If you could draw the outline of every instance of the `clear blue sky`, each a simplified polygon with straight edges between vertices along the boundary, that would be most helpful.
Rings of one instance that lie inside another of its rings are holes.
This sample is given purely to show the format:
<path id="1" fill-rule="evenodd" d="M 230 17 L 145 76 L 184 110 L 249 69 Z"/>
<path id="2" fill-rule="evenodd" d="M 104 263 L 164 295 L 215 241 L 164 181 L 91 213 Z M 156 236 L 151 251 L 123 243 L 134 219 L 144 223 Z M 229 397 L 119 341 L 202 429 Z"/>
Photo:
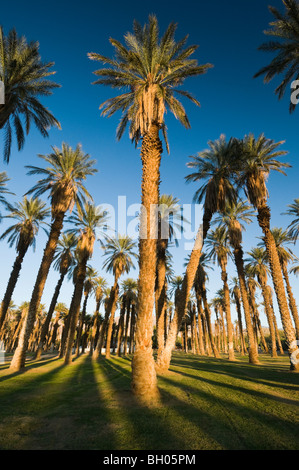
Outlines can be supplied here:
<path id="1" fill-rule="evenodd" d="M 96 159 L 99 173 L 88 180 L 88 187 L 96 203 L 117 205 L 117 196 L 126 196 L 129 204 L 140 202 L 141 165 L 139 151 L 131 143 L 126 133 L 119 143 L 115 138 L 115 132 L 120 116 L 107 119 L 100 116 L 99 105 L 112 94 L 110 89 L 90 84 L 95 78 L 92 72 L 99 66 L 87 58 L 88 51 L 110 56 L 114 53 L 108 37 L 121 40 L 126 32 L 131 30 L 134 18 L 143 24 L 151 13 L 156 14 L 162 33 L 171 21 L 178 23 L 177 40 L 189 33 L 189 44 L 200 44 L 196 57 L 200 63 L 211 63 L 215 66 L 206 75 L 185 81 L 185 88 L 196 96 L 202 104 L 200 109 L 189 103 L 184 102 L 192 126 L 191 130 L 186 130 L 169 114 L 166 118 L 171 152 L 169 156 L 164 151 L 161 169 L 161 193 L 170 193 L 179 198 L 182 204 L 190 204 L 196 188 L 194 184 L 186 185 L 184 178 L 188 172 L 186 165 L 190 156 L 205 148 L 209 140 L 217 139 L 222 134 L 241 138 L 250 132 L 258 135 L 264 131 L 267 138 L 286 141 L 284 148 L 290 153 L 285 160 L 292 164 L 287 177 L 271 174 L 268 184 L 272 214 L 272 225 L 286 227 L 291 220 L 281 214 L 298 195 L 298 112 L 288 115 L 288 97 L 280 102 L 274 94 L 275 82 L 264 86 L 262 79 L 253 79 L 253 75 L 270 60 L 270 56 L 256 50 L 265 39 L 263 32 L 273 18 L 268 10 L 268 3 L 282 9 L 282 0 L 233 0 L 208 2 L 201 0 L 172 1 L 154 0 L 149 4 L 130 0 L 109 2 L 87 0 L 83 2 L 58 1 L 44 2 L 30 0 L 25 2 L 17 0 L 12 4 L 1 5 L 1 21 L 6 33 L 13 27 L 30 40 L 39 40 L 42 60 L 55 62 L 55 80 L 63 86 L 44 102 L 61 122 L 62 130 L 51 130 L 49 139 L 43 139 L 35 129 L 28 135 L 23 151 L 18 152 L 14 146 L 10 164 L 1 166 L 11 178 L 9 188 L 17 194 L 12 200 L 19 200 L 36 181 L 34 177 L 26 175 L 25 165 L 40 165 L 37 155 L 49 153 L 52 145 L 60 146 L 63 141 L 73 146 L 80 142 L 84 151 Z M 46 239 L 40 231 L 35 254 L 32 250 L 27 254 L 14 296 L 15 304 L 29 300 Z M 3 294 L 16 253 L 2 241 L 0 248 L 2 267 L 0 274 L 0 290 Z M 245 250 L 254 247 L 261 232 L 255 221 L 244 235 Z M 42 301 L 48 306 L 59 274 L 51 270 Z M 187 253 L 181 247 L 174 253 L 174 271 L 182 275 L 184 259 Z M 210 296 L 221 287 L 220 272 L 216 266 L 214 272 L 210 273 Z M 69 304 L 72 291 L 72 283 L 65 283 L 59 300 Z M 92 263 L 103 275 L 101 253 L 96 245 Z M 292 286 L 297 290 L 298 280 L 292 277 Z M 89 314 L 93 311 L 95 301 L 90 301 Z M 137 277 L 137 271 L 131 271 L 130 276 Z M 230 262 L 230 274 L 234 274 L 233 266 Z M 262 324 L 267 324 L 262 313 Z M 2 229 L 6 228 L 6 222 L 2 222 Z"/>

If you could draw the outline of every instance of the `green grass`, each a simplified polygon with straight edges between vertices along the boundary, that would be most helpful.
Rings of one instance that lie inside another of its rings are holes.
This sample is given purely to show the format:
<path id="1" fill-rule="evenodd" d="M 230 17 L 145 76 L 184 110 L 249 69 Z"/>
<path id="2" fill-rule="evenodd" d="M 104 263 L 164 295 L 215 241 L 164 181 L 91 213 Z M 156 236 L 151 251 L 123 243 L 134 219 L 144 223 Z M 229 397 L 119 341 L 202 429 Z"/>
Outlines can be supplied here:
<path id="1" fill-rule="evenodd" d="M 224 358 L 218 359 L 175 353 L 169 373 L 158 378 L 162 405 L 152 410 L 139 405 L 131 393 L 131 360 L 115 357 L 95 363 L 86 355 L 81 356 L 69 366 L 64 366 L 63 360 L 44 356 L 39 362 L 28 362 L 25 373 L 11 374 L 6 363 L 0 367 L 0 450 L 23 449 L 114 450 L 299 450 L 299 375 L 289 371 L 288 357 L 280 357 L 275 360 L 267 356 L 261 356 L 261 366 L 249 365 L 247 359 L 239 357 L 236 362 L 231 363 Z"/>

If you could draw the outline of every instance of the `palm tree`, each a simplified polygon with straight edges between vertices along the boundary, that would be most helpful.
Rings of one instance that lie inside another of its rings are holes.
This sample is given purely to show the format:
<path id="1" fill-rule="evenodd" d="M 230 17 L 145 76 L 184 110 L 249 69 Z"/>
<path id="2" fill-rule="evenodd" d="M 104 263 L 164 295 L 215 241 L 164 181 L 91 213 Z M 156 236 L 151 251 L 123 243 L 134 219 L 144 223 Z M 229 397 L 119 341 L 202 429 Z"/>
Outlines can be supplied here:
<path id="1" fill-rule="evenodd" d="M 36 239 L 40 226 L 44 223 L 45 219 L 49 216 L 50 212 L 45 203 L 38 198 L 28 198 L 25 196 L 21 202 L 9 206 L 10 213 L 5 217 L 9 219 L 14 219 L 16 222 L 4 231 L 0 238 L 0 240 L 7 238 L 10 247 L 15 246 L 17 254 L 8 282 L 4 296 L 1 304 L 0 313 L 0 330 L 2 326 L 21 270 L 24 258 L 30 246 L 33 246 L 34 250 Z"/>
<path id="2" fill-rule="evenodd" d="M 226 316 L 227 325 L 228 341 L 228 356 L 229 360 L 235 360 L 234 348 L 233 341 L 233 336 L 230 303 L 230 296 L 229 292 L 228 281 L 227 268 L 228 258 L 231 254 L 230 248 L 228 242 L 228 234 L 227 230 L 225 226 L 219 226 L 208 235 L 206 241 L 208 250 L 210 249 L 208 255 L 214 262 L 218 261 L 217 262 L 221 270 L 221 278 L 223 283 L 224 301 L 224 308 Z"/>
<path id="3" fill-rule="evenodd" d="M 69 270 L 74 263 L 74 252 L 77 242 L 77 237 L 73 234 L 67 233 L 63 233 L 61 238 L 58 241 L 56 250 L 55 254 L 53 258 L 54 263 L 53 266 L 55 270 L 59 270 L 60 276 L 56 285 L 46 318 L 42 328 L 38 347 L 35 355 L 35 359 L 39 360 L 41 356 L 43 347 L 46 337 L 48 333 L 48 329 L 54 312 L 63 282 Z"/>
<path id="4" fill-rule="evenodd" d="M 268 83 L 277 76 L 284 75 L 281 83 L 276 87 L 275 92 L 280 100 L 283 97 L 287 88 L 294 80 L 299 80 L 299 64 L 298 55 L 299 37 L 298 33 L 299 11 L 299 6 L 297 0 L 283 0 L 285 7 L 284 15 L 275 8 L 269 5 L 269 9 L 276 20 L 270 23 L 271 28 L 263 32 L 268 36 L 274 36 L 270 41 L 261 45 L 258 49 L 266 52 L 275 53 L 275 57 L 271 60 L 270 64 L 262 68 L 256 73 L 254 77 L 258 77 L 264 74 L 264 82 Z M 293 112 L 296 106 L 290 99 L 289 111 Z"/>
<path id="5" fill-rule="evenodd" d="M 280 312 L 281 318 L 287 341 L 291 365 L 291 370 L 299 370 L 299 352 L 293 328 L 286 295 L 280 263 L 274 238 L 271 232 L 270 225 L 270 209 L 268 205 L 268 194 L 266 182 L 271 170 L 285 174 L 283 169 L 291 166 L 276 159 L 287 153 L 279 148 L 282 142 L 275 143 L 273 140 L 268 139 L 262 134 L 256 139 L 251 133 L 243 139 L 240 143 L 238 184 L 242 186 L 249 201 L 257 210 L 258 214 L 257 218 L 259 224 L 262 229 L 274 287 Z"/>
<path id="6" fill-rule="evenodd" d="M 4 159 L 7 163 L 10 157 L 12 144 L 13 132 L 16 134 L 18 150 L 23 148 L 25 141 L 25 135 L 29 133 L 32 122 L 34 124 L 43 137 L 48 137 L 50 127 L 54 126 L 60 129 L 60 124 L 50 111 L 40 102 L 39 97 L 51 95 L 53 89 L 60 86 L 47 78 L 56 73 L 50 69 L 55 64 L 52 62 L 46 63 L 42 62 L 39 52 L 39 42 L 33 42 L 28 43 L 25 37 L 19 37 L 15 29 L 12 29 L 5 37 L 2 26 L 0 28 L 0 80 L 3 82 L 5 91 L 5 104 L 0 104 L 0 127 L 4 132 Z"/>
<path id="7" fill-rule="evenodd" d="M 296 243 L 299 233 L 299 199 L 294 199 L 294 202 L 291 204 L 287 206 L 290 208 L 286 211 L 285 215 L 289 215 L 293 217 L 295 217 L 294 218 L 288 227 L 289 233 L 290 235 L 293 239 L 295 243 Z"/>
<path id="8" fill-rule="evenodd" d="M 107 214 L 100 206 L 96 206 L 90 203 L 86 203 L 78 212 L 69 217 L 69 221 L 73 224 L 73 228 L 69 229 L 69 233 L 77 234 L 78 240 L 76 251 L 77 262 L 76 273 L 74 277 L 74 289 L 71 303 L 69 311 L 69 316 L 70 320 L 65 355 L 65 364 L 67 365 L 72 362 L 72 349 L 79 317 L 81 300 L 85 281 L 88 260 L 92 257 L 96 236 L 96 232 L 102 228 L 107 222 Z"/>
<path id="9" fill-rule="evenodd" d="M 242 320 L 241 305 L 241 298 L 242 300 L 241 291 L 239 285 L 239 278 L 237 277 L 233 277 L 231 281 L 231 287 L 230 292 L 236 306 L 240 336 L 241 350 L 241 354 L 245 354 L 246 350 L 246 345 L 244 336 Z M 251 343 L 253 340 L 253 344 L 254 342 L 253 329 L 252 328 L 250 314 L 250 310 L 249 313 L 249 317 L 250 325 L 252 330 L 252 334 Z M 246 295 L 247 293 L 247 288 L 246 290 Z"/>
<path id="10" fill-rule="evenodd" d="M 289 277 L 288 268 L 288 264 L 296 259 L 297 259 L 292 251 L 289 247 L 290 244 L 293 243 L 293 238 L 287 230 L 283 230 L 282 228 L 274 227 L 271 231 L 275 241 L 277 249 L 282 271 L 285 282 L 287 292 L 289 301 L 289 305 L 292 316 L 295 324 L 296 332 L 297 339 L 299 339 L 299 319 L 298 310 L 290 282 Z"/>
<path id="11" fill-rule="evenodd" d="M 194 202 L 199 203 L 204 202 L 203 224 L 199 227 L 198 231 L 185 273 L 182 286 L 177 301 L 177 308 L 175 314 L 177 318 L 170 329 L 165 347 L 157 363 L 160 373 L 167 371 L 169 367 L 171 359 L 171 353 L 175 345 L 176 338 L 180 327 L 181 322 L 186 312 L 190 292 L 193 286 L 202 250 L 203 244 L 209 230 L 212 218 L 215 213 L 223 210 L 227 200 L 234 201 L 238 198 L 232 176 L 232 172 L 236 148 L 235 140 L 231 139 L 227 142 L 225 136 L 221 135 L 219 139 L 214 142 L 209 141 L 209 148 L 192 157 L 191 162 L 187 164 L 189 168 L 196 170 L 185 178 L 187 182 L 197 182 L 205 179 L 205 181 L 196 192 L 194 196 Z M 176 332 L 176 325 L 179 327 Z"/>
<path id="12" fill-rule="evenodd" d="M 269 268 L 267 263 L 266 254 L 265 250 L 260 247 L 254 248 L 248 253 L 249 257 L 247 261 L 250 267 L 251 273 L 256 276 L 259 284 L 261 288 L 264 301 L 265 312 L 267 317 L 270 333 L 272 348 L 272 356 L 275 357 L 277 356 L 277 352 L 275 334 L 274 316 L 274 312 L 272 308 L 271 300 L 269 297 L 269 292 L 267 282 L 268 277 L 269 273 Z"/>
<path id="13" fill-rule="evenodd" d="M 166 278 L 167 268 L 167 257 L 169 242 L 173 240 L 177 243 L 176 231 L 181 229 L 182 219 L 181 212 L 178 199 L 170 195 L 162 194 L 159 199 L 158 230 L 157 253 L 157 260 L 155 294 L 156 325 L 158 348 L 158 354 L 161 352 L 164 346 L 164 324 L 165 306 L 167 286 Z"/>
<path id="14" fill-rule="evenodd" d="M 251 321 L 249 301 L 245 277 L 243 256 L 242 239 L 242 233 L 245 229 L 244 222 L 248 224 L 252 222 L 252 218 L 255 213 L 250 205 L 245 201 L 240 200 L 236 202 L 226 204 L 223 212 L 215 219 L 215 223 L 223 224 L 227 229 L 230 244 L 233 250 L 234 260 L 238 274 L 239 284 L 244 312 L 249 346 L 248 345 L 249 362 L 253 364 L 259 364 L 256 346 L 255 348 L 254 334 Z"/>
<path id="15" fill-rule="evenodd" d="M 133 308 L 133 304 L 136 304 L 138 291 L 138 284 L 136 280 L 132 278 L 126 278 L 122 283 L 122 289 L 126 299 L 126 319 L 124 323 L 123 340 L 123 355 L 126 356 L 127 354 L 127 346 L 129 331 L 129 324 L 131 321 L 131 326 L 134 322 L 133 318 L 134 314 Z M 132 345 L 132 339 L 130 335 L 130 350 Z M 119 352 L 120 355 L 120 349 Z"/>
<path id="16" fill-rule="evenodd" d="M 14 194 L 10 192 L 7 187 L 7 183 L 10 179 L 8 177 L 6 172 L 0 172 L 0 204 L 4 205 L 7 209 L 7 207 L 9 208 L 7 201 L 5 197 L 5 194 Z M 1 213 L 0 215 L 0 222 L 1 220 Z"/>
<path id="17" fill-rule="evenodd" d="M 142 138 L 141 153 L 142 167 L 141 202 L 142 208 L 140 225 L 139 260 L 138 316 L 136 328 L 136 346 L 132 366 L 132 390 L 141 400 L 149 401 L 158 399 L 158 393 L 152 347 L 152 324 L 156 270 L 157 239 L 153 234 L 156 228 L 156 217 L 150 210 L 159 203 L 160 168 L 162 145 L 159 134 L 162 129 L 168 151 L 168 144 L 166 135 L 165 112 L 167 107 L 184 127 L 191 128 L 185 109 L 175 95 L 180 95 L 199 105 L 199 101 L 186 91 L 180 89 L 186 78 L 203 74 L 210 68 L 210 64 L 198 65 L 197 60 L 190 58 L 198 46 L 185 47 L 187 36 L 179 42 L 175 41 L 176 24 L 171 23 L 160 40 L 158 24 L 156 16 L 150 16 L 148 24 L 143 27 L 135 20 L 133 26 L 134 32 L 125 34 L 125 46 L 115 39 L 109 39 L 116 51 L 116 57 L 111 59 L 95 53 L 88 54 L 90 59 L 98 61 L 109 66 L 94 72 L 99 78 L 93 83 L 101 84 L 124 90 L 125 92 L 105 101 L 101 106 L 104 115 L 109 117 L 118 111 L 122 111 L 122 117 L 117 129 L 117 138 L 120 139 L 129 123 L 130 138 L 136 143 Z"/>
<path id="18" fill-rule="evenodd" d="M 95 292 L 97 281 L 98 273 L 92 266 L 87 266 L 85 279 L 83 293 L 84 291 L 84 298 L 80 320 L 78 330 L 76 350 L 76 354 L 79 355 L 80 347 L 80 343 L 82 335 L 83 326 L 85 321 L 87 308 L 87 303 L 90 295 Z M 82 344 L 82 353 L 84 353 L 84 344 Z"/>
<path id="19" fill-rule="evenodd" d="M 97 171 L 94 167 L 95 161 L 90 159 L 89 155 L 83 153 L 80 144 L 74 150 L 68 145 L 63 142 L 61 150 L 53 146 L 53 152 L 48 155 L 39 155 L 47 164 L 46 168 L 42 168 L 33 166 L 28 166 L 29 170 L 28 174 L 32 175 L 39 174 L 43 176 L 37 183 L 28 193 L 34 193 L 37 197 L 49 191 L 49 195 L 51 202 L 52 221 L 48 240 L 44 252 L 31 297 L 24 340 L 22 347 L 17 347 L 13 358 L 10 367 L 15 370 L 21 370 L 25 365 L 25 358 L 28 339 L 32 331 L 39 303 L 40 303 L 44 287 L 62 229 L 65 216 L 68 210 L 72 210 L 75 204 L 79 212 L 83 210 L 82 205 L 86 198 L 92 198 L 83 183 L 88 175 L 92 175 Z"/>
<path id="20" fill-rule="evenodd" d="M 118 283 L 120 278 L 124 273 L 128 273 L 132 267 L 134 268 L 133 258 L 138 258 L 134 251 L 136 244 L 129 236 L 119 234 L 115 237 L 106 237 L 106 241 L 101 243 L 104 250 L 104 255 L 106 259 L 103 265 L 107 272 L 113 273 L 114 277 L 114 283 L 111 290 L 107 312 L 108 314 L 109 322 L 107 326 L 106 349 L 106 358 L 110 358 L 110 350 L 111 338 L 115 312 L 119 293 L 119 287 Z"/>
<path id="21" fill-rule="evenodd" d="M 90 346 L 90 350 L 89 355 L 90 353 L 91 357 L 94 351 L 94 348 L 97 343 L 99 332 L 101 318 L 99 312 L 101 303 L 103 299 L 105 288 L 107 287 L 107 283 L 106 279 L 101 276 L 98 276 L 95 280 L 95 291 L 96 303 L 96 307 L 94 315 L 94 319 L 91 336 Z"/>

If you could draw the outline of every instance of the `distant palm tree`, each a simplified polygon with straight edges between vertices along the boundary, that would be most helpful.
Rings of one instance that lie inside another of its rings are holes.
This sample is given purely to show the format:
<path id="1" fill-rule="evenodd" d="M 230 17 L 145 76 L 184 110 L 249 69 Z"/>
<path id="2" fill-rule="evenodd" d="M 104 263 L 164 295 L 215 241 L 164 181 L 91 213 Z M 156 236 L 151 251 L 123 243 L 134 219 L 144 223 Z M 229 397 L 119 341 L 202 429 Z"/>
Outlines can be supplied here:
<path id="1" fill-rule="evenodd" d="M 224 308 L 227 322 L 228 344 L 228 356 L 229 360 L 235 360 L 233 337 L 230 302 L 230 297 L 228 283 L 227 267 L 228 259 L 231 253 L 228 241 L 228 234 L 226 226 L 219 226 L 207 236 L 206 244 L 209 251 L 207 254 L 214 262 L 217 262 L 221 270 L 221 277 L 223 285 L 224 299 Z"/>
<path id="2" fill-rule="evenodd" d="M 95 280 L 95 291 L 96 303 L 96 307 L 94 315 L 94 319 L 92 329 L 89 355 L 90 353 L 91 357 L 94 351 L 94 348 L 97 343 L 99 332 L 101 319 L 99 311 L 104 295 L 104 291 L 107 286 L 107 282 L 106 279 L 101 276 L 98 276 Z"/>
<path id="3" fill-rule="evenodd" d="M 249 201 L 257 210 L 258 214 L 257 219 L 262 230 L 273 283 L 288 347 L 290 359 L 290 366 L 291 370 L 299 370 L 299 352 L 289 310 L 279 258 L 274 238 L 271 232 L 270 223 L 270 209 L 268 205 L 268 193 L 266 183 L 268 177 L 271 171 L 276 171 L 285 175 L 284 169 L 291 166 L 286 163 L 280 162 L 277 158 L 283 156 L 288 152 L 278 149 L 283 142 L 276 143 L 272 140 L 266 138 L 263 134 L 256 138 L 251 134 L 244 137 L 240 144 L 238 163 L 239 164 L 238 185 L 242 186 Z"/>
<path id="4" fill-rule="evenodd" d="M 74 263 L 74 251 L 76 247 L 77 242 L 77 238 L 74 234 L 64 233 L 58 241 L 56 251 L 53 259 L 54 263 L 54 269 L 59 270 L 60 276 L 56 285 L 52 299 L 49 308 L 45 321 L 42 327 L 41 334 L 39 340 L 39 344 L 35 355 L 35 359 L 39 360 L 41 356 L 44 343 L 48 334 L 48 330 L 58 299 L 63 282 L 70 268 Z"/>
<path id="5" fill-rule="evenodd" d="M 11 248 L 14 244 L 15 246 L 17 254 L 8 282 L 4 296 L 1 304 L 0 313 L 0 330 L 3 324 L 21 269 L 24 258 L 30 246 L 35 248 L 36 238 L 40 226 L 44 223 L 46 218 L 50 215 L 50 210 L 47 208 L 45 203 L 38 198 L 31 198 L 29 199 L 25 196 L 21 202 L 9 206 L 10 213 L 4 217 L 11 219 L 15 219 L 16 223 L 7 228 L 1 236 L 0 240 L 7 238 Z"/>
<path id="6" fill-rule="evenodd" d="M 10 192 L 7 187 L 7 183 L 10 179 L 8 177 L 6 172 L 0 172 L 0 204 L 6 206 L 4 207 L 8 207 L 8 205 L 7 201 L 5 197 L 6 194 L 14 194 Z M 1 221 L 1 213 L 0 215 L 0 223 Z"/>
<path id="7" fill-rule="evenodd" d="M 211 68 L 210 64 L 198 65 L 197 60 L 190 58 L 198 47 L 193 45 L 186 48 L 187 36 L 177 43 L 175 39 L 176 24 L 171 23 L 160 40 L 157 18 L 151 15 L 148 24 L 143 27 L 135 20 L 133 26 L 134 32 L 125 34 L 125 46 L 115 39 L 109 39 L 116 52 L 115 58 L 111 59 L 95 53 L 88 54 L 89 58 L 100 62 L 109 66 L 94 72 L 99 77 L 94 83 L 124 90 L 124 93 L 107 100 L 101 106 L 104 115 L 109 117 L 120 110 L 123 114 L 117 129 L 117 139 L 121 137 L 129 124 L 130 137 L 136 144 L 142 139 L 141 151 L 142 167 L 142 188 L 141 203 L 143 208 L 140 221 L 139 260 L 138 315 L 136 329 L 136 346 L 132 366 L 132 385 L 134 393 L 142 400 L 149 401 L 158 399 L 158 392 L 151 340 L 152 336 L 154 297 L 156 266 L 157 240 L 152 234 L 156 227 L 156 218 L 150 211 L 159 201 L 160 169 L 162 146 L 159 134 L 162 130 L 168 148 L 166 133 L 165 114 L 167 107 L 185 128 L 191 128 L 185 109 L 175 95 L 183 96 L 199 106 L 199 101 L 189 93 L 179 88 L 188 77 L 201 75 Z"/>
<path id="8" fill-rule="evenodd" d="M 37 197 L 49 191 L 50 195 L 52 216 L 52 222 L 47 243 L 44 252 L 31 297 L 24 340 L 22 346 L 17 348 L 11 363 L 10 367 L 15 370 L 21 370 L 25 365 L 25 355 L 29 337 L 32 331 L 38 307 L 40 302 L 47 277 L 53 260 L 59 237 L 61 233 L 66 213 L 76 205 L 78 210 L 81 211 L 83 202 L 88 198 L 92 199 L 84 185 L 87 175 L 92 175 L 97 171 L 94 167 L 95 161 L 90 159 L 89 155 L 83 153 L 80 144 L 74 150 L 68 145 L 63 142 L 61 150 L 57 148 L 53 147 L 53 152 L 48 155 L 39 155 L 47 164 L 46 168 L 32 166 L 28 166 L 29 170 L 28 174 L 32 175 L 39 174 L 43 176 L 37 183 L 28 193 L 34 193 Z"/>
<path id="9" fill-rule="evenodd" d="M 241 350 L 241 354 L 245 354 L 246 350 L 247 350 L 245 340 L 242 321 L 241 303 L 242 303 L 241 291 L 239 285 L 239 278 L 237 277 L 233 277 L 231 281 L 231 285 L 230 292 L 233 299 L 235 303 L 237 312 L 239 329 L 240 335 Z M 250 322 L 250 326 L 251 324 L 251 318 L 249 318 Z M 253 334 L 253 329 L 252 331 L 252 336 Z M 254 337 L 252 340 L 254 341 Z"/>
<path id="10" fill-rule="evenodd" d="M 249 347 L 248 346 L 249 362 L 253 364 L 258 364 L 259 362 L 257 354 L 257 350 L 254 339 L 254 334 L 251 321 L 250 310 L 248 295 L 245 277 L 242 242 L 242 233 L 245 229 L 244 223 L 248 224 L 252 222 L 252 218 L 255 213 L 250 205 L 245 201 L 239 200 L 236 202 L 227 202 L 224 209 L 221 214 L 215 218 L 215 223 L 223 224 L 227 228 L 229 240 L 232 249 L 239 280 L 239 285 L 244 312 L 246 324 Z"/>
<path id="11" fill-rule="evenodd" d="M 96 206 L 90 203 L 86 203 L 79 211 L 71 216 L 68 221 L 73 224 L 73 228 L 68 231 L 78 236 L 78 241 L 76 249 L 77 263 L 76 273 L 74 277 L 74 289 L 71 303 L 69 311 L 69 315 L 70 321 L 67 340 L 65 356 L 65 364 L 67 365 L 72 362 L 72 350 L 79 317 L 81 300 L 83 292 L 88 260 L 92 257 L 97 231 L 102 229 L 107 222 L 107 214 L 100 206 Z"/>
<path id="12" fill-rule="evenodd" d="M 175 312 L 176 321 L 173 321 L 168 334 L 166 344 L 157 364 L 160 373 L 167 371 L 169 367 L 171 358 L 171 353 L 175 345 L 176 338 L 186 311 L 189 299 L 189 295 L 194 283 L 198 265 L 202 252 L 203 245 L 208 233 L 213 215 L 225 208 L 226 201 L 235 201 L 237 198 L 237 192 L 234 183 L 232 173 L 236 148 L 234 138 L 227 141 L 224 135 L 221 135 L 219 139 L 214 142 L 209 141 L 209 148 L 192 157 L 192 161 L 188 163 L 188 167 L 195 170 L 185 178 L 187 182 L 196 182 L 204 180 L 204 182 L 195 193 L 194 198 L 194 202 L 199 203 L 203 202 L 203 224 L 199 228 L 184 276 L 182 285 L 177 300 L 177 308 Z M 177 324 L 178 330 L 175 330 Z"/>
<path id="13" fill-rule="evenodd" d="M 263 51 L 276 54 L 269 65 L 262 68 L 256 73 L 254 77 L 258 77 L 264 74 L 264 79 L 265 83 L 269 83 L 275 76 L 283 75 L 283 79 L 274 91 L 280 100 L 283 97 L 287 88 L 294 80 L 299 80 L 299 61 L 298 57 L 299 37 L 298 31 L 299 15 L 299 3 L 295 0 L 283 0 L 285 8 L 284 14 L 279 12 L 276 8 L 269 6 L 269 10 L 273 15 L 275 20 L 270 23 L 271 28 L 263 32 L 268 36 L 274 36 L 270 41 L 261 45 L 259 49 Z M 293 112 L 296 106 L 290 99 L 289 111 Z"/>
<path id="14" fill-rule="evenodd" d="M 5 103 L 0 105 L 0 127 L 4 132 L 4 159 L 7 163 L 10 157 L 12 144 L 13 132 L 16 134 L 18 150 L 23 148 L 25 141 L 25 132 L 28 136 L 32 122 L 34 124 L 43 137 L 47 137 L 49 132 L 49 128 L 54 126 L 60 129 L 60 124 L 50 111 L 39 101 L 39 96 L 47 96 L 51 95 L 53 89 L 60 86 L 47 78 L 56 73 L 50 70 L 54 64 L 53 62 L 45 63 L 41 61 L 38 42 L 32 42 L 28 43 L 25 37 L 19 37 L 15 29 L 11 29 L 6 37 L 1 26 L 0 29 L 0 80 L 4 83 L 5 97 Z"/>
<path id="15" fill-rule="evenodd" d="M 123 355 L 126 356 L 127 352 L 128 336 L 130 336 L 130 350 L 132 345 L 132 339 L 129 330 L 129 324 L 131 321 L 131 326 L 134 322 L 134 313 L 133 304 L 136 304 L 137 300 L 138 288 L 138 284 L 136 280 L 132 278 L 126 278 L 122 283 L 122 290 L 125 295 L 126 303 L 126 321 L 124 322 L 123 341 Z M 120 349 L 118 353 L 120 356 Z"/>
<path id="16" fill-rule="evenodd" d="M 110 358 L 110 352 L 111 338 L 115 312 L 119 293 L 119 287 L 118 283 L 121 276 L 125 273 L 129 273 L 130 269 L 135 267 L 134 266 L 133 258 L 137 259 L 137 255 L 134 251 L 136 244 L 129 236 L 119 234 L 115 237 L 106 237 L 106 240 L 102 242 L 102 247 L 104 251 L 104 255 L 106 259 L 103 266 L 109 272 L 113 273 L 114 277 L 114 283 L 111 290 L 107 312 L 109 321 L 107 326 L 106 347 L 106 358 Z"/>

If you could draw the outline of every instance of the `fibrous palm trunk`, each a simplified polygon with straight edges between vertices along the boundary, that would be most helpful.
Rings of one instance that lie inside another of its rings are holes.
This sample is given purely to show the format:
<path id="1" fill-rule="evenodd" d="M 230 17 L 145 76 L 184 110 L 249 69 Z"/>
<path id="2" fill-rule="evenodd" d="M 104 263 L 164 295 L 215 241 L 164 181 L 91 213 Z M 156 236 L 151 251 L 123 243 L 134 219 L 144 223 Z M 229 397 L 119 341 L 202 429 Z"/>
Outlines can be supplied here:
<path id="1" fill-rule="evenodd" d="M 282 270 L 286 286 L 289 302 L 290 310 L 292 314 L 295 326 L 297 340 L 299 340 L 299 319 L 298 310 L 289 279 L 288 271 L 286 263 L 282 263 Z"/>
<path id="2" fill-rule="evenodd" d="M 264 240 L 268 257 L 274 288 L 276 295 L 283 327 L 285 333 L 289 356 L 290 358 L 290 370 L 299 371 L 299 352 L 295 332 L 293 327 L 286 296 L 280 262 L 275 241 L 270 229 L 270 210 L 267 205 L 263 205 L 258 208 L 258 222 L 264 234 Z"/>
<path id="3" fill-rule="evenodd" d="M 221 278 L 223 283 L 224 299 L 224 308 L 226 316 L 227 327 L 228 343 L 228 359 L 232 361 L 236 360 L 235 359 L 234 348 L 233 335 L 233 331 L 231 318 L 230 299 L 229 289 L 227 281 L 227 274 L 226 270 L 222 266 Z"/>
<path id="4" fill-rule="evenodd" d="M 21 270 L 23 260 L 28 249 L 28 245 L 23 247 L 23 249 L 19 251 L 14 263 L 9 279 L 5 293 L 1 304 L 0 313 L 0 331 L 4 322 L 15 287 Z"/>
<path id="5" fill-rule="evenodd" d="M 10 368 L 17 371 L 25 367 L 26 352 L 28 347 L 29 338 L 33 330 L 37 312 L 41 299 L 47 278 L 53 259 L 57 245 L 58 240 L 63 227 L 63 223 L 65 212 L 62 211 L 57 214 L 52 223 L 48 241 L 45 248 L 42 260 L 33 290 L 28 313 L 24 327 L 24 332 L 22 342 L 18 346 L 11 362 Z"/>
<path id="6" fill-rule="evenodd" d="M 113 287 L 111 290 L 110 309 L 110 314 L 108 326 L 107 330 L 106 345 L 106 351 L 105 355 L 106 359 L 110 357 L 110 353 L 112 334 L 114 319 L 116 308 L 118 297 L 119 287 L 116 279 Z"/>
<path id="7" fill-rule="evenodd" d="M 154 296 L 156 275 L 157 241 L 156 228 L 157 230 L 157 214 L 155 210 L 159 205 L 160 165 L 162 149 L 162 144 L 159 137 L 159 125 L 152 124 L 143 139 L 141 150 L 142 168 L 142 183 L 141 187 L 142 193 L 141 201 L 142 207 L 141 213 L 139 247 L 139 268 L 138 291 L 138 314 L 136 328 L 135 350 L 132 362 L 132 388 L 134 393 L 140 401 L 148 404 L 155 403 L 159 397 L 156 373 L 152 345 Z"/>

